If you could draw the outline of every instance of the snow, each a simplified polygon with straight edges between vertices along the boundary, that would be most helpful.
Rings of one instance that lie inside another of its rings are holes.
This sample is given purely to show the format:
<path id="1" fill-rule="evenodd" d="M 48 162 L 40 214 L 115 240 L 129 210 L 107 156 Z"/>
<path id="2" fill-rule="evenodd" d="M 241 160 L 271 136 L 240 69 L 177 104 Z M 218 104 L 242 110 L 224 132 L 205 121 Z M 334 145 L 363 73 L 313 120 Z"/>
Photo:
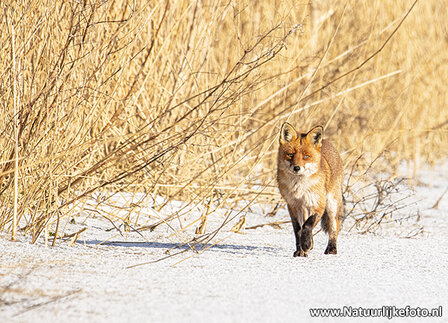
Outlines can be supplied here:
<path id="1" fill-rule="evenodd" d="M 177 237 L 168 238 L 169 228 L 163 225 L 152 231 L 143 231 L 141 236 L 132 232 L 123 237 L 112 231 L 104 231 L 112 225 L 98 216 L 87 217 L 86 223 L 67 224 L 68 230 L 74 232 L 85 226 L 89 227 L 73 247 L 64 242 L 53 248 L 46 247 L 43 238 L 33 245 L 27 237 L 20 237 L 20 242 L 11 242 L 6 234 L 0 234 L 0 322 L 117 322 L 317 322 L 324 319 L 310 317 L 309 308 L 329 308 L 346 306 L 371 308 L 384 306 L 433 308 L 443 306 L 444 312 L 448 310 L 447 258 L 448 208 L 448 193 L 442 198 L 436 210 L 432 207 L 448 187 L 448 171 L 446 165 L 425 172 L 411 199 L 416 203 L 409 209 L 403 209 L 403 221 L 385 223 L 377 233 L 358 234 L 356 230 L 349 231 L 350 223 L 345 223 L 339 238 L 338 255 L 323 255 L 328 237 L 321 232 L 315 236 L 315 245 L 308 258 L 293 258 L 294 238 L 290 223 L 277 228 L 269 226 L 245 230 L 243 234 L 231 233 L 229 228 L 223 229 L 208 248 L 204 251 L 193 252 L 185 247 L 171 250 L 169 254 L 173 256 L 161 261 L 153 262 L 169 255 L 166 250 L 177 247 Z M 253 207 L 246 217 L 248 226 L 287 219 L 286 209 L 282 209 L 275 217 L 265 217 Z M 340 321 L 355 322 L 360 318 L 326 318 L 325 322 Z M 218 214 L 215 220 L 210 219 L 209 229 L 223 221 L 223 215 Z M 363 321 L 385 322 L 387 318 L 364 318 Z M 447 314 L 443 312 L 443 318 L 425 319 L 431 322 L 446 321 Z M 409 318 L 393 318 L 394 322 L 409 321 Z M 174 255 L 178 250 L 186 250 L 181 255 Z M 417 318 L 410 321 L 426 321 Z"/>

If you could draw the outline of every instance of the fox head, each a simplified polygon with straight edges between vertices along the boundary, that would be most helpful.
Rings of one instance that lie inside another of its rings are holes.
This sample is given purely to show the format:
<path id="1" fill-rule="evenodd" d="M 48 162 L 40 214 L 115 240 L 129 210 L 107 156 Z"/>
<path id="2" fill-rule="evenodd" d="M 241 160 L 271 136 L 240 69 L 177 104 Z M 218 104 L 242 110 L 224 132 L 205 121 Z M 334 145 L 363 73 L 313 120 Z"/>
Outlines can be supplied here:
<path id="1" fill-rule="evenodd" d="M 323 126 L 317 126 L 311 129 L 308 133 L 299 134 L 290 123 L 285 122 L 281 127 L 279 152 L 278 159 L 278 165 L 279 169 L 298 176 L 310 176 L 314 174 L 319 170 L 321 159 L 321 151 L 323 132 Z"/>

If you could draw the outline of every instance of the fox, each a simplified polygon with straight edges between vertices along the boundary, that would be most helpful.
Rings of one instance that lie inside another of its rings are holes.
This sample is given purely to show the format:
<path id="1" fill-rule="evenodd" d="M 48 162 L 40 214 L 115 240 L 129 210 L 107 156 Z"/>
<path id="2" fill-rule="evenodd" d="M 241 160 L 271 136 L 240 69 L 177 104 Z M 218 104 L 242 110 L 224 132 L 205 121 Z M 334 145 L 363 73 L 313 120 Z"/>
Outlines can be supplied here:
<path id="1" fill-rule="evenodd" d="M 337 240 L 343 213 L 343 163 L 340 155 L 336 148 L 327 139 L 323 139 L 324 131 L 323 127 L 319 125 L 314 127 L 306 133 L 300 133 L 290 124 L 286 122 L 281 126 L 279 142 L 277 176 L 278 187 L 282 197 L 286 202 L 295 235 L 296 247 L 293 257 L 307 257 L 314 244 L 312 232 L 319 220 L 324 231 L 329 235 L 329 240 L 324 254 L 337 254 Z"/>

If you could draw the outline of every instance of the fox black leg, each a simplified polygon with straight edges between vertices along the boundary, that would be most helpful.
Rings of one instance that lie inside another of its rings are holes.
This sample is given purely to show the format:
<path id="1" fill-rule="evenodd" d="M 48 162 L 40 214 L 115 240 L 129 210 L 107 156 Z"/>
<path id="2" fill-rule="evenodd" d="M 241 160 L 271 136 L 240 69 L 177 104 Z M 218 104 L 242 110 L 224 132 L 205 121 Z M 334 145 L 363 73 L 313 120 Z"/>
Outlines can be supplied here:
<path id="1" fill-rule="evenodd" d="M 314 244 L 312 231 L 318 219 L 318 215 L 317 214 L 313 214 L 306 220 L 302 227 L 301 235 L 300 238 L 300 242 L 301 248 L 306 256 L 307 252 L 311 250 L 312 249 Z"/>
<path id="2" fill-rule="evenodd" d="M 300 242 L 301 232 L 301 227 L 297 220 L 293 217 L 291 217 L 291 221 L 293 226 L 295 236 L 296 244 L 296 250 L 293 254 L 293 257 L 303 256 L 303 252 L 301 248 Z"/>

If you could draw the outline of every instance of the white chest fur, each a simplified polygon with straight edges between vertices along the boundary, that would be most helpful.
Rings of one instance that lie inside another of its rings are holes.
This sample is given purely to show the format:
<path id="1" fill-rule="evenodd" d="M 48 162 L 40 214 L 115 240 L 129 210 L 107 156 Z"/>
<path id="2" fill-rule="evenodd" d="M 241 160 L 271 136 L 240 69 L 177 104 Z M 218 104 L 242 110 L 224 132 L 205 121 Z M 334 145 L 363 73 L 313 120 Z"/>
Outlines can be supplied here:
<path id="1" fill-rule="evenodd" d="M 303 176 L 296 176 L 292 175 L 287 178 L 283 178 L 279 180 L 279 186 L 281 194 L 286 201 L 288 205 L 298 217 L 299 224 L 302 225 L 310 215 L 313 209 L 318 206 L 320 195 L 315 191 L 315 187 L 319 180 L 318 178 L 311 179 L 311 178 Z"/>
<path id="2" fill-rule="evenodd" d="M 288 204 L 303 204 L 304 207 L 313 207 L 317 206 L 319 199 L 319 194 L 313 190 L 314 186 L 318 183 L 318 179 L 312 179 L 308 177 L 302 176 L 291 176 L 288 178 L 282 178 L 279 183 L 281 188 L 280 190 L 283 197 L 284 197 Z"/>

